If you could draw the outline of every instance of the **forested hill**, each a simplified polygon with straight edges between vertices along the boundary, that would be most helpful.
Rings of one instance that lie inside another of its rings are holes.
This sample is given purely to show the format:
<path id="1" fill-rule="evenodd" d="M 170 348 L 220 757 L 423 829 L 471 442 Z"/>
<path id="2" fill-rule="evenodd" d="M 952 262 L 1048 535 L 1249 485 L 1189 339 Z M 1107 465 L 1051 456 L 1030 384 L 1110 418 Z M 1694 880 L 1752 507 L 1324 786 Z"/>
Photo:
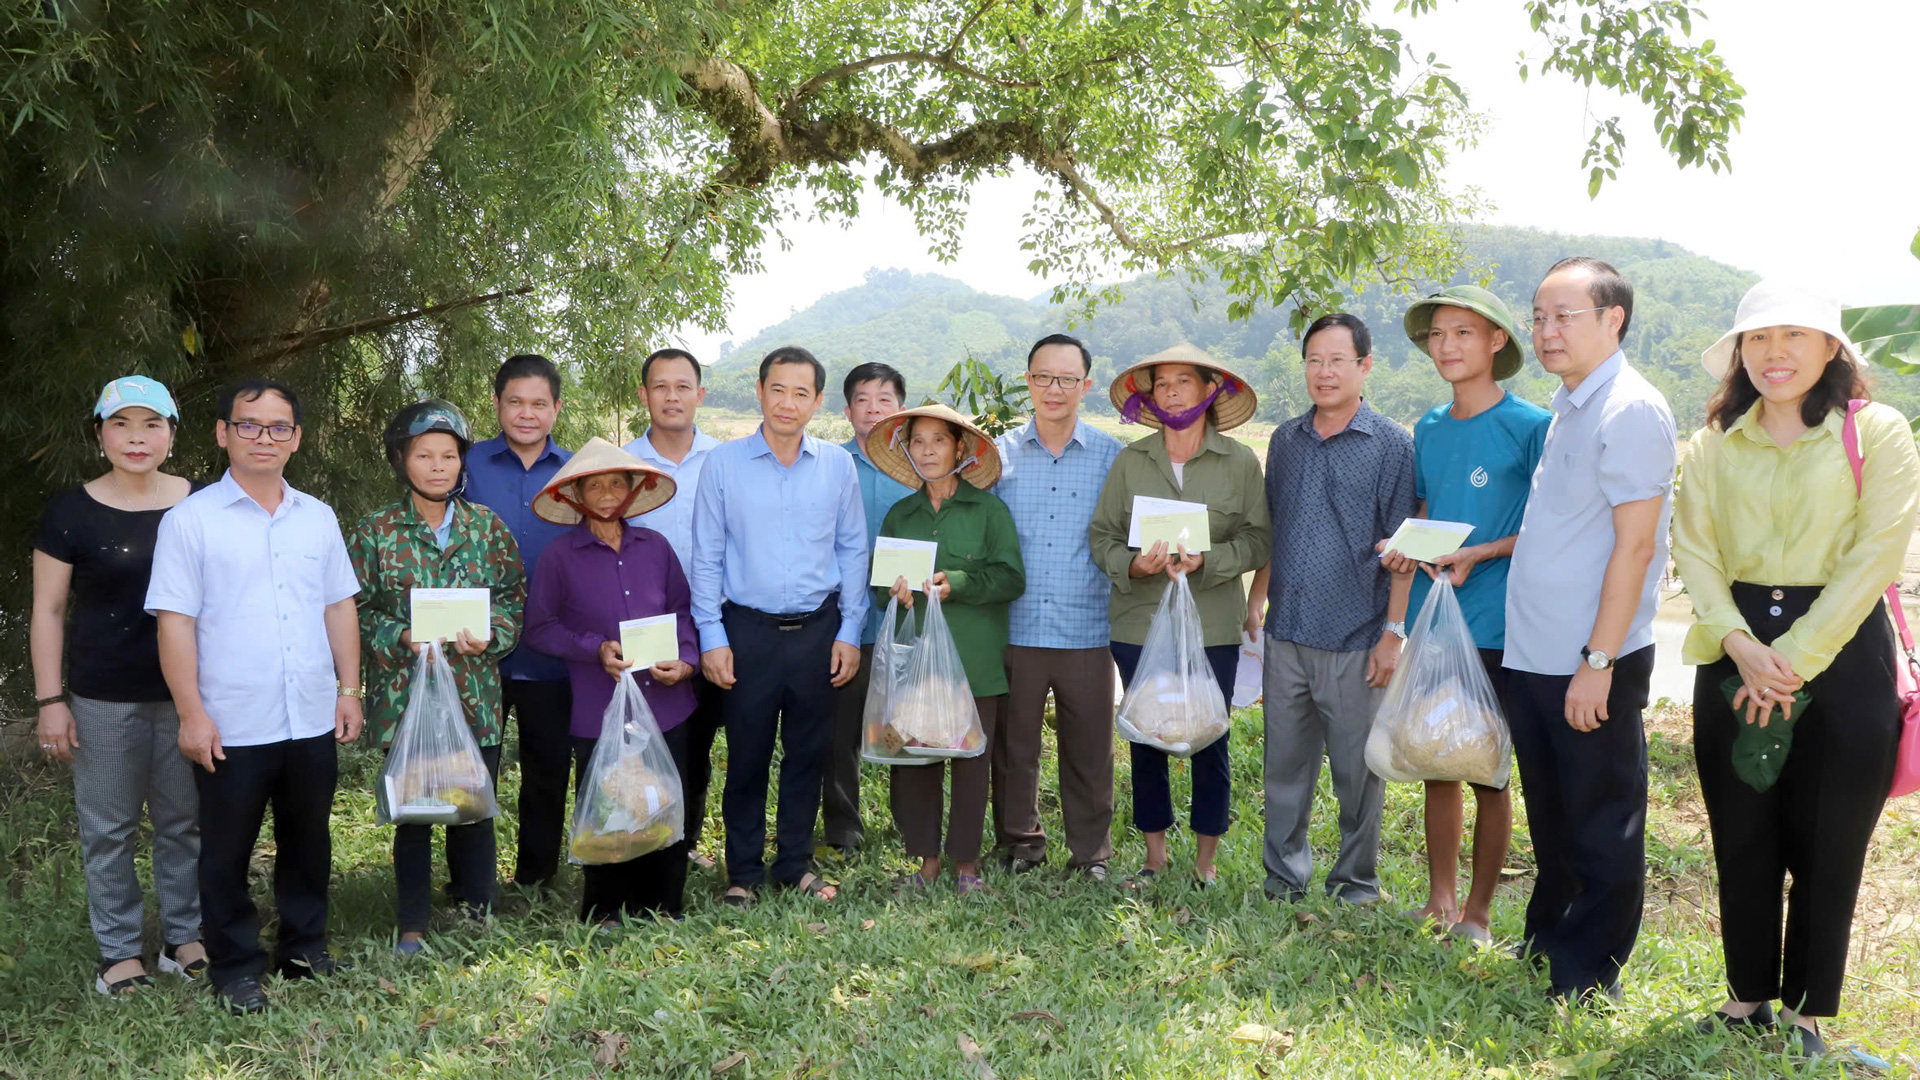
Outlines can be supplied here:
<path id="1" fill-rule="evenodd" d="M 794 343 L 809 347 L 837 377 L 856 363 L 881 359 L 905 372 L 913 402 L 928 396 L 951 364 L 970 355 L 1006 372 L 1021 370 L 1028 344 L 1046 333 L 1065 329 L 1088 341 L 1096 357 L 1095 374 L 1103 387 L 1114 371 L 1181 340 L 1190 340 L 1246 374 L 1260 392 L 1263 419 L 1277 420 L 1307 407 L 1297 341 L 1288 330 L 1286 310 L 1271 309 L 1239 323 L 1226 318 L 1227 295 L 1218 284 L 1144 278 L 1125 285 L 1122 300 L 1070 329 L 1061 311 L 1046 302 L 986 294 L 947 277 L 873 269 L 864 284 L 825 297 L 736 347 L 725 349 L 712 386 L 715 403 L 752 407 L 749 367 L 776 344 Z M 1755 276 L 1664 241 L 1616 237 L 1577 237 L 1513 228 L 1474 228 L 1465 233 L 1470 266 L 1459 281 L 1491 275 L 1491 287 L 1519 313 L 1529 312 L 1531 290 L 1553 261 L 1567 254 L 1593 254 L 1614 263 L 1636 287 L 1636 306 L 1626 344 L 1629 357 L 1667 395 L 1682 433 L 1699 425 L 1714 385 L 1698 363 L 1699 353 L 1730 326 L 1738 300 Z M 1445 386 L 1399 328 L 1409 297 L 1376 285 L 1363 291 L 1347 307 L 1374 328 L 1377 365 L 1367 390 L 1372 406 L 1406 424 L 1446 396 Z M 1911 415 L 1920 412 L 1920 376 L 1877 375 L 1875 395 Z M 1511 385 L 1515 392 L 1544 404 L 1556 383 L 1531 359 Z M 1090 407 L 1108 409 L 1104 392 L 1088 397 Z"/>

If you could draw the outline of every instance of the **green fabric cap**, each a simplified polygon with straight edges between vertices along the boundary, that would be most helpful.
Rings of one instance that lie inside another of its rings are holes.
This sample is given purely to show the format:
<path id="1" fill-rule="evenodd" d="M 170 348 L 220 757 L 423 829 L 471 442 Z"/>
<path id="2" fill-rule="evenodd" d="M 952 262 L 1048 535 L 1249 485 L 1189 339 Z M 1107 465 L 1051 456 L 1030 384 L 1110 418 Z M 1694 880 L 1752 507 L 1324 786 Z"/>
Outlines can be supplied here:
<path id="1" fill-rule="evenodd" d="M 1473 285 L 1453 285 L 1415 302 L 1407 311 L 1402 323 L 1410 340 L 1424 352 L 1428 349 L 1428 337 L 1435 308 L 1443 306 L 1459 307 L 1480 314 L 1506 332 L 1508 339 L 1507 345 L 1496 354 L 1492 371 L 1495 380 L 1505 380 L 1518 373 L 1524 362 L 1520 335 L 1515 320 L 1504 303 L 1490 291 Z"/>
<path id="2" fill-rule="evenodd" d="M 1735 710 L 1739 729 L 1731 747 L 1731 763 L 1736 776 L 1758 792 L 1767 792 L 1777 783 L 1791 750 L 1795 723 L 1803 716 L 1813 699 L 1803 686 L 1794 692 L 1792 699 L 1792 717 L 1788 719 L 1777 705 L 1771 708 L 1766 727 L 1745 722 L 1745 707 Z M 1744 683 L 1737 673 L 1723 681 L 1720 689 L 1730 705 Z"/>

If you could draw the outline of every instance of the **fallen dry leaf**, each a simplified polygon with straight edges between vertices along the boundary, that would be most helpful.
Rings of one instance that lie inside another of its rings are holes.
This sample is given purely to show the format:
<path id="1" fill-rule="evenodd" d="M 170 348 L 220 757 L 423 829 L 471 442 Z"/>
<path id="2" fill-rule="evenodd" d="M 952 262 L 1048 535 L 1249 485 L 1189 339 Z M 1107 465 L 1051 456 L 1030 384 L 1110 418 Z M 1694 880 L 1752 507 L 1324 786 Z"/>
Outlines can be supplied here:
<path id="1" fill-rule="evenodd" d="M 958 965 L 977 972 L 982 972 L 992 969 L 998 961 L 995 954 L 991 951 L 971 954 L 956 958 L 954 962 Z"/>
<path id="2" fill-rule="evenodd" d="M 1349 931 L 1335 929 L 1330 931 L 1330 936 L 1339 941 L 1350 941 L 1354 939 L 1355 935 Z"/>
<path id="3" fill-rule="evenodd" d="M 1356 988 L 1364 988 L 1375 981 L 1372 974 L 1364 973 L 1354 979 L 1352 985 Z"/>
<path id="4" fill-rule="evenodd" d="M 618 1065 L 627 1048 L 629 1040 L 627 1036 L 615 1031 L 595 1029 L 585 1029 L 575 1033 L 576 1038 L 593 1044 L 592 1060 L 598 1065 L 610 1068 Z"/>
<path id="5" fill-rule="evenodd" d="M 864 931 L 875 929 L 876 921 L 870 918 L 862 921 L 859 928 Z"/>
<path id="6" fill-rule="evenodd" d="M 420 1031 L 427 1031 L 443 1023 L 449 1022 L 455 1019 L 457 1015 L 453 1009 L 445 1007 L 431 1007 L 421 1011 L 417 1018 L 417 1026 Z"/>
<path id="7" fill-rule="evenodd" d="M 1182 907 L 1174 912 L 1173 918 L 1177 925 L 1184 926 L 1190 923 L 1193 918 L 1193 913 L 1189 908 Z"/>
<path id="8" fill-rule="evenodd" d="M 1319 921 L 1319 916 L 1313 912 L 1303 911 L 1297 911 L 1295 915 L 1296 922 L 1302 926 L 1310 925 Z"/>
<path id="9" fill-rule="evenodd" d="M 1013 1014 L 1011 1020 L 1018 1021 L 1043 1020 L 1053 1025 L 1058 1031 L 1065 1032 L 1065 1026 L 1054 1014 L 1046 1010 L 1026 1010 Z"/>
<path id="10" fill-rule="evenodd" d="M 1239 1042 L 1260 1045 L 1264 1050 L 1281 1056 L 1291 1050 L 1294 1044 L 1294 1034 L 1291 1029 L 1277 1030 L 1265 1025 L 1250 1023 L 1243 1023 L 1228 1035 L 1230 1040 Z"/>
<path id="11" fill-rule="evenodd" d="M 928 1018 L 936 1018 L 939 1011 L 936 1006 L 926 1005 L 922 1005 L 917 1008 Z"/>
<path id="12" fill-rule="evenodd" d="M 746 1060 L 748 1055 L 743 1051 L 735 1051 L 712 1065 L 710 1071 L 711 1075 L 718 1076 L 725 1073 Z"/>
<path id="13" fill-rule="evenodd" d="M 769 977 L 768 982 L 769 985 L 777 985 L 785 979 L 786 974 L 790 967 L 789 963 L 783 963 L 774 970 Z"/>
<path id="14" fill-rule="evenodd" d="M 398 987 L 388 979 L 381 976 L 378 980 L 379 989 L 388 994 L 393 995 L 397 995 L 401 992 Z"/>
<path id="15" fill-rule="evenodd" d="M 805 928 L 809 931 L 818 934 L 826 933 L 828 926 L 826 923 L 815 922 L 817 923 L 808 923 Z"/>
<path id="16" fill-rule="evenodd" d="M 997 1075 L 982 1057 L 981 1048 L 970 1036 L 963 1033 L 957 1036 L 957 1044 L 964 1059 L 971 1064 L 976 1080 L 997 1080 Z"/>
<path id="17" fill-rule="evenodd" d="M 544 1007 L 550 1003 L 550 995 L 545 992 L 537 992 L 532 995 L 532 1000 Z"/>

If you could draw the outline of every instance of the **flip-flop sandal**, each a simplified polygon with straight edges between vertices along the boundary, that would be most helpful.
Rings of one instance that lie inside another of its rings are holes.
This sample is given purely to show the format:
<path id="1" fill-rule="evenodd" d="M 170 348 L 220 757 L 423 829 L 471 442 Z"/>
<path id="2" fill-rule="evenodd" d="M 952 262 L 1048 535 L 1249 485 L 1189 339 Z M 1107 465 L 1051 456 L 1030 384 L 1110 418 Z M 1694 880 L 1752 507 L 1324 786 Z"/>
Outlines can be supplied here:
<path id="1" fill-rule="evenodd" d="M 1195 887 L 1201 889 L 1209 889 L 1218 885 L 1219 882 L 1217 870 L 1213 875 L 1208 876 L 1204 876 L 1196 874 L 1194 878 Z"/>
<path id="2" fill-rule="evenodd" d="M 95 992 L 103 996 L 115 998 L 129 994 L 137 990 L 152 987 L 154 983 L 151 977 L 144 973 L 109 982 L 105 978 L 106 971 L 121 961 L 103 961 L 99 962 L 94 986 Z"/>
<path id="3" fill-rule="evenodd" d="M 196 980 L 206 975 L 210 965 L 208 958 L 204 954 L 194 961 L 183 963 L 177 959 L 177 950 L 183 946 L 170 945 L 163 948 L 158 958 L 158 968 L 162 973 L 176 976 L 191 981 Z"/>
<path id="4" fill-rule="evenodd" d="M 1491 947 L 1493 939 L 1489 931 L 1473 924 L 1462 921 L 1453 924 L 1447 931 L 1447 936 L 1451 938 L 1465 940 L 1483 947 Z"/>
<path id="5" fill-rule="evenodd" d="M 838 888 L 817 874 L 809 872 L 796 882 L 780 884 L 781 889 L 796 891 L 824 902 L 830 902 L 838 897 Z M 822 896 L 826 889 L 834 889 L 834 896 Z"/>
<path id="6" fill-rule="evenodd" d="M 932 881 L 919 873 L 915 872 L 901 876 L 892 883 L 892 892 L 896 895 L 923 892 L 931 886 Z"/>
<path id="7" fill-rule="evenodd" d="M 986 891 L 986 886 L 983 879 L 977 875 L 956 875 L 956 892 L 963 895 L 971 894 Z"/>
<path id="8" fill-rule="evenodd" d="M 1143 867 L 1127 878 L 1125 884 L 1128 889 L 1137 891 L 1150 884 L 1157 875 L 1158 871 Z"/>
<path id="9" fill-rule="evenodd" d="M 691 849 L 688 854 L 689 863 L 696 868 L 703 870 L 712 870 L 716 868 L 717 861 L 696 849 Z"/>
<path id="10" fill-rule="evenodd" d="M 737 908 L 746 908 L 752 905 L 754 900 L 751 890 L 735 893 L 730 890 L 719 896 L 718 902 L 722 905 Z"/>

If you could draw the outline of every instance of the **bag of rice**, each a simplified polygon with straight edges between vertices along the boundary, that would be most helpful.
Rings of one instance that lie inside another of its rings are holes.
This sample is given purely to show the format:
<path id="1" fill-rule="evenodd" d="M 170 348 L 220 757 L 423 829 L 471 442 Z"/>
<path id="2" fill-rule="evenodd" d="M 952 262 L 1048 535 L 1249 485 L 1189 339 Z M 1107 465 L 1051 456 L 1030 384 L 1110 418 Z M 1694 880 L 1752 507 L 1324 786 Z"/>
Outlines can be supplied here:
<path id="1" fill-rule="evenodd" d="M 679 773 L 631 669 L 621 677 L 603 718 L 603 726 L 579 789 L 569 845 L 570 862 L 604 864 L 624 862 L 675 844 L 684 836 L 684 803 Z"/>
<path id="2" fill-rule="evenodd" d="M 1200 617 L 1184 574 L 1167 587 L 1149 627 L 1134 678 L 1124 694 L 1115 723 L 1122 738 L 1154 747 L 1176 757 L 1191 757 L 1228 733 L 1231 721 L 1225 698 L 1205 653 Z"/>
<path id="3" fill-rule="evenodd" d="M 887 697 L 882 742 L 913 761 L 976 757 L 986 750 L 985 735 L 956 646 L 941 611 L 937 590 L 927 591 L 925 621 L 903 676 Z"/>
<path id="4" fill-rule="evenodd" d="M 1493 788 L 1504 788 L 1510 780 L 1511 740 L 1509 730 L 1446 573 L 1435 579 L 1376 714 L 1365 751 L 1367 765 L 1382 778 L 1393 781 L 1465 781 Z"/>
<path id="5" fill-rule="evenodd" d="M 394 735 L 376 793 L 376 809 L 380 824 L 468 824 L 498 815 L 494 784 L 465 715 L 451 667 L 436 643 L 422 649 L 409 688 L 409 700 Z"/>

